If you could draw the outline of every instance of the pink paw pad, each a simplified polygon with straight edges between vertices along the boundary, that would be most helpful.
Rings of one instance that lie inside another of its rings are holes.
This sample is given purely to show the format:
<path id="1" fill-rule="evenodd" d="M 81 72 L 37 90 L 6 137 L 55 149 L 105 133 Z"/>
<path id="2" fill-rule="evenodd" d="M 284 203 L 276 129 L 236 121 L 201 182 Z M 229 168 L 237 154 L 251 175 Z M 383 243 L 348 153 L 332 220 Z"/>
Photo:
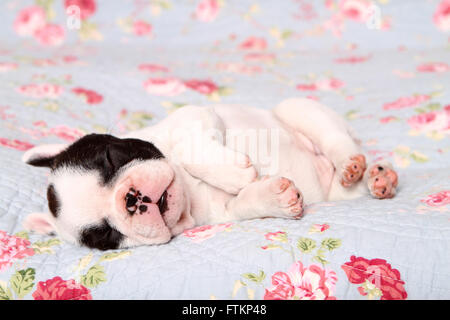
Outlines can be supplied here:
<path id="1" fill-rule="evenodd" d="M 375 197 L 379 199 L 383 199 L 392 198 L 395 194 L 395 189 L 398 184 L 398 177 L 397 173 L 393 170 L 386 166 L 376 164 L 369 169 L 369 179 L 368 183 L 371 194 Z"/>
<path id="2" fill-rule="evenodd" d="M 349 187 L 360 180 L 361 180 L 366 169 L 366 160 L 364 155 L 359 154 L 350 158 L 345 165 L 342 174 L 341 185 L 345 187 Z"/>

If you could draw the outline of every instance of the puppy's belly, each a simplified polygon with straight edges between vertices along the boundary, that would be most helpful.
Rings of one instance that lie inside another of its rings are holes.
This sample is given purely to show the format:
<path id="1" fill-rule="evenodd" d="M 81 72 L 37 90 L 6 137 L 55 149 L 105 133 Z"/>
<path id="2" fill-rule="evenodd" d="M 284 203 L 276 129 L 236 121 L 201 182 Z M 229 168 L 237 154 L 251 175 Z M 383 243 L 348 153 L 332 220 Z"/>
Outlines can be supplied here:
<path id="1" fill-rule="evenodd" d="M 226 140 L 228 146 L 240 152 L 248 154 L 257 170 L 262 175 L 277 175 L 284 176 L 294 181 L 297 186 L 303 194 L 306 203 L 324 201 L 327 197 L 335 171 L 333 165 L 307 137 L 300 133 L 288 131 L 275 119 L 270 111 L 253 108 L 238 108 L 230 106 L 217 106 L 214 111 L 222 118 L 227 131 L 232 130 L 238 136 Z M 240 143 L 236 141 L 240 138 Z"/>

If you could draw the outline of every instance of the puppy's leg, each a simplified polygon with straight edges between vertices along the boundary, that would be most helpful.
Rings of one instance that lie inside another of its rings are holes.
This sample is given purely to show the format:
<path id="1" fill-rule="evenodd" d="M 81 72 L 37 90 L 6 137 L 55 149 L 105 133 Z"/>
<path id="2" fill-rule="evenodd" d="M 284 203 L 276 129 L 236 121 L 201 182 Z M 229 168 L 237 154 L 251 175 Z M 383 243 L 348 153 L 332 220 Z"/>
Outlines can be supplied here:
<path id="1" fill-rule="evenodd" d="M 283 177 L 266 177 L 248 185 L 241 190 L 238 195 L 230 199 L 226 204 L 224 212 L 220 217 L 216 217 L 215 222 L 223 222 L 235 220 L 243 220 L 267 217 L 300 218 L 303 213 L 303 197 L 301 193 L 296 187 L 292 181 Z"/>
<path id="2" fill-rule="evenodd" d="M 232 194 L 237 194 L 242 188 L 256 179 L 258 174 L 249 157 L 245 154 L 240 153 L 225 146 L 225 128 L 223 122 L 218 116 L 212 108 L 204 108 L 193 106 L 188 106 L 180 109 L 171 115 L 170 126 L 174 128 L 171 141 L 172 147 L 171 153 L 173 161 L 181 166 L 193 176 L 213 186 Z"/>
<path id="3" fill-rule="evenodd" d="M 352 186 L 362 178 L 366 167 L 366 160 L 358 143 L 352 136 L 352 130 L 343 118 L 331 109 L 315 101 L 308 99 L 288 99 L 279 104 L 273 111 L 275 116 L 290 129 L 296 133 L 306 136 L 333 164 L 336 169 L 339 179 L 339 183 L 346 188 Z"/>
<path id="4" fill-rule="evenodd" d="M 238 194 L 240 190 L 250 183 L 257 179 L 258 173 L 256 169 L 252 164 L 248 156 L 234 151 L 215 141 L 210 140 L 204 142 L 202 149 L 197 155 L 201 156 L 203 160 L 196 162 L 183 161 L 182 166 L 193 176 L 213 186 L 232 194 Z"/>

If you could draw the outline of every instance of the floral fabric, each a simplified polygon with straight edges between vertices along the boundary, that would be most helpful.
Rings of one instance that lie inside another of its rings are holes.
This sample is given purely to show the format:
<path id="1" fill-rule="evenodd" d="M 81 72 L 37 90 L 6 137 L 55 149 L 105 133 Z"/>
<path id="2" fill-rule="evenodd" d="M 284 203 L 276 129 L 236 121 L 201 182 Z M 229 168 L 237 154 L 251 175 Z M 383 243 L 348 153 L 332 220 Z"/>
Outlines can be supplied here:
<path id="1" fill-rule="evenodd" d="M 270 0 L 118 1 L 96 0 L 24 0 L 0 2 L 0 168 L 0 299 L 384 299 L 450 299 L 450 101 L 450 0 L 408 1 L 376 0 Z M 371 160 L 390 160 L 399 172 L 399 186 L 396 198 L 381 201 L 367 197 L 351 202 L 311 204 L 302 220 L 265 219 L 199 227 L 186 231 L 165 245 L 103 252 L 82 248 L 62 242 L 56 238 L 26 233 L 20 224 L 28 213 L 47 210 L 45 193 L 46 170 L 25 166 L 20 160 L 22 153 L 35 145 L 47 143 L 70 143 L 89 132 L 120 134 L 156 123 L 172 111 L 187 104 L 235 103 L 270 109 L 283 99 L 296 96 L 314 99 L 332 107 L 351 123 Z"/>

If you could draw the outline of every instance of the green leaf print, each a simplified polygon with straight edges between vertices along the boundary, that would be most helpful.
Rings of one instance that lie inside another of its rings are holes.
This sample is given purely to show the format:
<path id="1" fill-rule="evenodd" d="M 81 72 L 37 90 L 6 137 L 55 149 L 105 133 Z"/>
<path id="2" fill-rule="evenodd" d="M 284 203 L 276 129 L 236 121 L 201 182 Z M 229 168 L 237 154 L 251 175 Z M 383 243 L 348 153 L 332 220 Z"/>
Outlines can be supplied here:
<path id="1" fill-rule="evenodd" d="M 81 277 L 81 284 L 89 288 L 93 288 L 97 286 L 102 282 L 106 282 L 106 275 L 103 266 L 96 264 L 89 269 L 85 275 Z"/>
<path id="2" fill-rule="evenodd" d="M 113 261 L 113 260 L 125 258 L 125 257 L 130 255 L 131 253 L 131 251 L 121 251 L 119 252 L 115 252 L 109 253 L 102 255 L 100 259 L 99 258 L 99 262 L 106 261 Z"/>
<path id="3" fill-rule="evenodd" d="M 322 247 L 327 249 L 330 251 L 331 251 L 341 246 L 341 240 L 339 239 L 331 238 L 327 238 L 323 240 L 321 244 Z"/>
<path id="4" fill-rule="evenodd" d="M 10 286 L 16 294 L 18 298 L 22 298 L 30 292 L 34 286 L 35 274 L 35 270 L 32 268 L 28 268 L 26 269 L 17 271 L 13 275 L 10 280 Z"/>
<path id="5" fill-rule="evenodd" d="M 254 282 L 258 283 L 262 282 L 265 278 L 266 276 L 264 272 L 264 271 L 261 270 L 258 275 L 251 273 L 246 273 L 242 275 L 245 278 Z"/>
<path id="6" fill-rule="evenodd" d="M 0 281 L 0 300 L 13 300 L 13 296 L 11 290 L 8 288 L 6 283 L 2 281 Z"/>
<path id="7" fill-rule="evenodd" d="M 297 247 L 304 253 L 310 253 L 315 247 L 316 249 L 316 244 L 315 240 L 308 238 L 301 238 L 298 240 Z"/>

